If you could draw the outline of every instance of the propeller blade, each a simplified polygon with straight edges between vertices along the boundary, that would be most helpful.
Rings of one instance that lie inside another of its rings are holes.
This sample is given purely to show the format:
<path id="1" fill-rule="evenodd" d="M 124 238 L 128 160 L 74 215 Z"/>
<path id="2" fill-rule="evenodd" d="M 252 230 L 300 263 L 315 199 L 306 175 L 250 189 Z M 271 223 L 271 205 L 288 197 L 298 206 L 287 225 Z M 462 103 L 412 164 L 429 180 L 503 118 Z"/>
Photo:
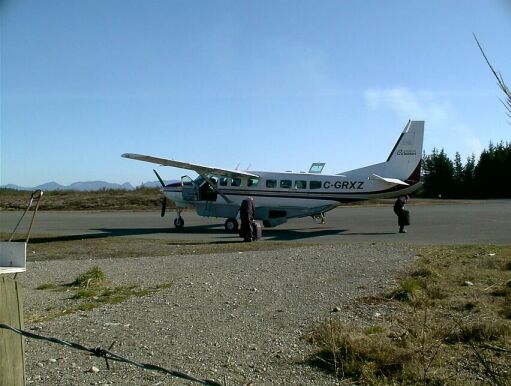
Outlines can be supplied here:
<path id="1" fill-rule="evenodd" d="M 167 198 L 165 197 L 163 197 L 161 212 L 161 217 L 164 217 L 165 215 L 166 208 L 167 204 Z"/>
<path id="2" fill-rule="evenodd" d="M 160 176 L 156 171 L 154 168 L 153 171 L 158 179 L 160 183 L 163 186 L 161 187 L 165 187 L 165 184 L 163 180 Z"/>

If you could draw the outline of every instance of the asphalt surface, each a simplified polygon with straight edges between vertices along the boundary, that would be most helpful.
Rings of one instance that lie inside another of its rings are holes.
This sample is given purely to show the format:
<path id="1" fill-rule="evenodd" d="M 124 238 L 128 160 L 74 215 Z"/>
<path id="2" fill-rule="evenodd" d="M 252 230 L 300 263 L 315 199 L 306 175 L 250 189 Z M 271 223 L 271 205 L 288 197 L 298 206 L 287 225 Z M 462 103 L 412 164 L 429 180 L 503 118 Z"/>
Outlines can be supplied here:
<path id="1" fill-rule="evenodd" d="M 511 244 L 511 199 L 467 202 L 412 205 L 407 206 L 411 213 L 411 226 L 407 227 L 408 233 L 398 234 L 397 219 L 392 210 L 392 206 L 370 206 L 340 207 L 327 213 L 327 224 L 315 224 L 311 218 L 292 219 L 277 228 L 263 228 L 263 240 L 268 240 L 324 243 L 341 242 L 401 242 L 415 244 Z M 240 241 L 236 234 L 228 233 L 224 230 L 223 219 L 198 217 L 194 212 L 184 212 L 185 228 L 179 232 L 173 226 L 174 212 L 168 212 L 165 218 L 161 218 L 158 212 L 130 212 L 126 211 L 108 212 L 41 212 L 37 216 L 32 230 L 33 234 L 75 236 L 79 238 L 114 236 L 127 236 L 146 237 L 169 240 L 195 240 L 215 242 Z M 21 216 L 22 212 L 0 212 L 0 232 L 11 232 Z M 24 219 L 19 228 L 20 233 L 27 231 L 31 212 Z"/>

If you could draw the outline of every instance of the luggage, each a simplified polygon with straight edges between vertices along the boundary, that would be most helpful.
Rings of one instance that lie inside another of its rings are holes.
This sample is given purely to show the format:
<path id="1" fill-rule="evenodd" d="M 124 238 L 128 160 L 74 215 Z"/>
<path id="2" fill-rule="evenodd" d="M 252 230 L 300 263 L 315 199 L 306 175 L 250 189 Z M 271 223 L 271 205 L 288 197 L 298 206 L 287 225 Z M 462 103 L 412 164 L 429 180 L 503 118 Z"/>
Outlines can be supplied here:
<path id="1" fill-rule="evenodd" d="M 410 224 L 410 212 L 407 210 L 403 210 L 399 216 L 399 225 L 402 226 L 409 226 Z"/>
<path id="2" fill-rule="evenodd" d="M 262 229 L 261 224 L 257 222 L 253 222 L 252 224 L 253 230 L 253 240 L 256 241 L 261 239 L 262 235 Z"/>

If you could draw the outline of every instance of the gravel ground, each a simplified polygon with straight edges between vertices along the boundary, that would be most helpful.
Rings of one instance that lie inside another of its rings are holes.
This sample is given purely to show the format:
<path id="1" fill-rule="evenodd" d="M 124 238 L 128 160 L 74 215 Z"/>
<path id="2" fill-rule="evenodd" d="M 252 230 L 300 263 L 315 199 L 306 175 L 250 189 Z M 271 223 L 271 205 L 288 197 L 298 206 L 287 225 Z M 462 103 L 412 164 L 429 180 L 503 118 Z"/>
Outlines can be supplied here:
<path id="1" fill-rule="evenodd" d="M 395 285 L 399 273 L 415 261 L 415 250 L 405 245 L 367 244 L 327 245 L 269 251 L 146 258 L 43 261 L 29 263 L 25 274 L 17 277 L 25 288 L 24 310 L 26 314 L 41 312 L 51 306 L 61 306 L 71 301 L 65 292 L 34 290 L 42 283 L 62 284 L 72 282 L 78 275 L 95 265 L 99 265 L 113 285 L 136 284 L 150 286 L 171 282 L 172 286 L 145 297 L 133 297 L 122 303 L 64 316 L 47 322 L 26 324 L 25 328 L 44 335 L 57 337 L 92 347 L 107 348 L 115 341 L 112 351 L 133 360 L 179 370 L 229 385 L 252 384 L 336 384 L 336 378 L 306 363 L 314 349 L 302 338 L 317 324 L 331 317 L 363 323 L 376 323 L 391 316 L 392 310 L 355 303 L 358 297 L 378 293 Z M 189 383 L 160 373 L 141 370 L 127 364 L 113 363 L 108 371 L 103 360 L 59 345 L 27 339 L 25 348 L 27 385 L 93 385 L 104 384 L 137 385 L 172 385 Z M 329 312 L 337 306 L 340 311 L 333 313 Z M 91 372 L 93 365 L 100 371 Z"/>

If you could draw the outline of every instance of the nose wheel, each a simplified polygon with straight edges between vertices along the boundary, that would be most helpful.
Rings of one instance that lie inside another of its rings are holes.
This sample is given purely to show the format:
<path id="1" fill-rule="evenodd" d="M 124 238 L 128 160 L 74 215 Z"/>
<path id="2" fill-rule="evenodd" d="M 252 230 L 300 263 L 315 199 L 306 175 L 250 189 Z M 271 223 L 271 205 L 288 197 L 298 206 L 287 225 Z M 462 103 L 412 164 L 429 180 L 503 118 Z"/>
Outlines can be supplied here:
<path id="1" fill-rule="evenodd" d="M 234 218 L 228 218 L 225 222 L 225 229 L 230 232 L 235 232 L 237 231 L 239 226 L 238 221 Z"/>
<path id="2" fill-rule="evenodd" d="M 177 216 L 174 220 L 174 224 L 175 228 L 180 229 L 182 229 L 184 226 L 184 221 L 182 217 L 181 218 L 181 213 L 182 209 L 181 208 L 177 208 L 176 211 Z"/>
<path id="3" fill-rule="evenodd" d="M 178 229 L 182 229 L 184 226 L 184 221 L 181 217 L 177 217 L 179 218 L 174 219 L 174 226 Z"/>

